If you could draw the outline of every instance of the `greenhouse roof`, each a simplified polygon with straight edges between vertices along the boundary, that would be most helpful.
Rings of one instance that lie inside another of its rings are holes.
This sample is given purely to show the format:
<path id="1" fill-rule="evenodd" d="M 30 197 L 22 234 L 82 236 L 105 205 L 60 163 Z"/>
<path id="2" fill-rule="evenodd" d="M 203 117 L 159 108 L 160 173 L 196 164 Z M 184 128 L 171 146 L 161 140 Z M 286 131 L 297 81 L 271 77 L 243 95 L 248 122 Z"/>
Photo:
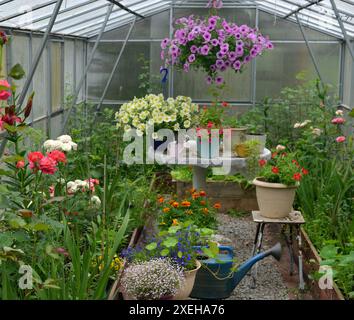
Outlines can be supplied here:
<path id="1" fill-rule="evenodd" d="M 53 33 L 66 34 L 84 37 L 93 37 L 99 33 L 100 26 L 105 20 L 109 7 L 113 2 L 113 9 L 106 24 L 106 31 L 125 25 L 136 18 L 142 19 L 168 9 L 172 6 L 205 7 L 209 0 L 197 0 L 193 1 L 181 0 L 125 0 L 121 1 L 109 0 L 63 0 L 61 7 L 52 30 Z M 302 24 L 330 34 L 339 38 L 354 37 L 354 0 L 268 0 L 264 1 L 250 0 L 240 0 L 236 1 L 224 0 L 224 7 L 248 6 L 257 7 L 262 10 L 280 17 L 295 21 L 299 20 Z M 45 31 L 50 20 L 57 0 L 31 0 L 31 6 L 27 0 L 0 0 L 0 25 L 4 27 L 41 31 Z"/>

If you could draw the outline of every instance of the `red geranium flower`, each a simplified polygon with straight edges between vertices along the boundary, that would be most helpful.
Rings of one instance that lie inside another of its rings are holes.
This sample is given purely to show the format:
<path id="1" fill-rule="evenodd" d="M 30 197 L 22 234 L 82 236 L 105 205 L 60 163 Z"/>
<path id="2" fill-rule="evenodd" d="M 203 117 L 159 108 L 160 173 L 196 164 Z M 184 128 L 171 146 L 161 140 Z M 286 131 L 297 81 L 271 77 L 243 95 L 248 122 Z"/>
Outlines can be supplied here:
<path id="1" fill-rule="evenodd" d="M 16 163 L 16 168 L 20 169 L 24 168 L 25 164 L 25 161 L 23 160 L 21 160 Z"/>
<path id="2" fill-rule="evenodd" d="M 309 172 L 307 169 L 303 168 L 302 167 L 302 171 L 303 175 L 307 175 Z"/>
<path id="3" fill-rule="evenodd" d="M 35 151 L 37 152 L 33 152 L 29 153 L 27 157 L 29 161 L 30 167 L 32 170 L 35 169 L 39 169 L 39 162 L 44 156 L 41 152 Z"/>
<path id="4" fill-rule="evenodd" d="M 265 159 L 260 159 L 259 162 L 259 166 L 263 167 L 267 162 Z"/>
<path id="5" fill-rule="evenodd" d="M 275 158 L 278 154 L 279 153 L 276 152 L 272 153 L 272 158 Z"/>
<path id="6" fill-rule="evenodd" d="M 296 173 L 293 175 L 293 179 L 297 181 L 300 181 L 302 177 L 300 173 Z"/>
<path id="7" fill-rule="evenodd" d="M 279 168 L 273 166 L 271 170 L 274 174 L 278 174 L 279 172 Z"/>
<path id="8" fill-rule="evenodd" d="M 224 101 L 223 103 L 222 101 L 222 106 L 225 107 L 227 107 L 229 104 L 228 103 Z"/>

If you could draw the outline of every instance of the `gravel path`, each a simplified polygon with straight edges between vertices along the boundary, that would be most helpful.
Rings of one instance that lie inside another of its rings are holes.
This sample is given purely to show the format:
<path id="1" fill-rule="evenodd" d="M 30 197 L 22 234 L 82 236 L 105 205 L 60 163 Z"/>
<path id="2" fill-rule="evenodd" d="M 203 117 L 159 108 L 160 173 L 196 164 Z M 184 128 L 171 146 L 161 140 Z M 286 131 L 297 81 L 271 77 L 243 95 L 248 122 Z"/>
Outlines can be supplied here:
<path id="1" fill-rule="evenodd" d="M 255 290 L 250 287 L 251 281 L 251 277 L 247 276 L 240 282 L 229 299 L 232 300 L 288 300 L 288 290 L 284 283 L 273 257 L 268 257 L 258 262 L 258 267 L 257 284 Z M 256 228 L 256 224 L 252 222 L 250 217 L 245 217 L 239 218 L 224 214 L 218 214 L 219 228 L 219 234 L 231 240 L 234 248 L 235 257 L 242 263 L 248 259 L 251 255 Z M 268 249 L 269 246 L 266 235 L 263 240 L 263 249 Z"/>

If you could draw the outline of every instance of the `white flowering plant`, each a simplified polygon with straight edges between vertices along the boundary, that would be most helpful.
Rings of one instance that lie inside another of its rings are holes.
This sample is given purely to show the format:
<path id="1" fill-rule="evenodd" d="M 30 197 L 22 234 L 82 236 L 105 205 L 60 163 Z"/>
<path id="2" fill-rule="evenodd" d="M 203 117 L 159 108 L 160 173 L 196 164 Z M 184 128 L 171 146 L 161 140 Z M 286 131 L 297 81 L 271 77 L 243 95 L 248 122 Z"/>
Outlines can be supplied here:
<path id="1" fill-rule="evenodd" d="M 156 259 L 152 259 L 148 261 L 136 262 L 127 267 L 125 270 L 121 280 L 121 286 L 124 292 L 130 299 L 145 300 L 151 300 L 168 299 L 175 295 L 181 287 L 185 284 L 185 280 L 182 268 L 177 265 L 167 258 L 160 258 Z"/>
<path id="2" fill-rule="evenodd" d="M 135 98 L 131 101 L 122 105 L 118 113 L 116 113 L 117 127 L 122 128 L 125 132 L 136 128 L 138 136 L 143 136 L 149 127 L 154 127 L 153 139 L 157 139 L 158 137 L 156 133 L 159 129 L 170 129 L 177 132 L 181 129 L 188 129 L 197 125 L 199 117 L 198 114 L 199 108 L 197 104 L 192 103 L 191 97 L 179 96 L 175 98 L 169 98 L 165 100 L 162 94 L 157 95 L 149 94 L 142 98 Z"/>
<path id="3" fill-rule="evenodd" d="M 68 135 L 63 135 L 61 136 L 60 136 L 55 140 L 50 139 L 45 141 L 43 145 L 44 149 L 48 152 L 53 152 L 51 151 L 57 150 L 65 152 L 69 152 L 73 150 L 77 150 L 77 144 L 71 140 L 73 139 Z"/>

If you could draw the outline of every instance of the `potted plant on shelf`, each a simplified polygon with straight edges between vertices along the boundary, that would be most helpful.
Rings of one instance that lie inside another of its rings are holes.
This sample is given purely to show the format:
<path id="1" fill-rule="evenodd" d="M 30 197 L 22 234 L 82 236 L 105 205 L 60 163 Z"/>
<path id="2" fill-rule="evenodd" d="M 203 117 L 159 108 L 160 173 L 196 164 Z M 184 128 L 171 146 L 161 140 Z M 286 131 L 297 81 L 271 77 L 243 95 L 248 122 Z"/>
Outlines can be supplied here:
<path id="1" fill-rule="evenodd" d="M 158 258 L 156 259 L 152 259 L 147 261 L 135 262 L 131 264 L 125 269 L 121 279 L 121 286 L 123 293 L 124 300 L 169 300 L 185 285 L 185 279 L 182 268 L 169 259 Z"/>
<path id="2" fill-rule="evenodd" d="M 256 187 L 256 194 L 260 212 L 261 215 L 268 218 L 283 218 L 287 216 L 291 213 L 297 187 L 298 187 L 303 176 L 309 174 L 306 169 L 301 167 L 294 157 L 294 154 L 286 153 L 284 146 L 278 145 L 277 150 L 273 152 L 272 157 L 269 161 L 263 159 L 259 160 L 259 165 L 261 169 L 259 176 L 253 180 L 253 183 Z"/>

